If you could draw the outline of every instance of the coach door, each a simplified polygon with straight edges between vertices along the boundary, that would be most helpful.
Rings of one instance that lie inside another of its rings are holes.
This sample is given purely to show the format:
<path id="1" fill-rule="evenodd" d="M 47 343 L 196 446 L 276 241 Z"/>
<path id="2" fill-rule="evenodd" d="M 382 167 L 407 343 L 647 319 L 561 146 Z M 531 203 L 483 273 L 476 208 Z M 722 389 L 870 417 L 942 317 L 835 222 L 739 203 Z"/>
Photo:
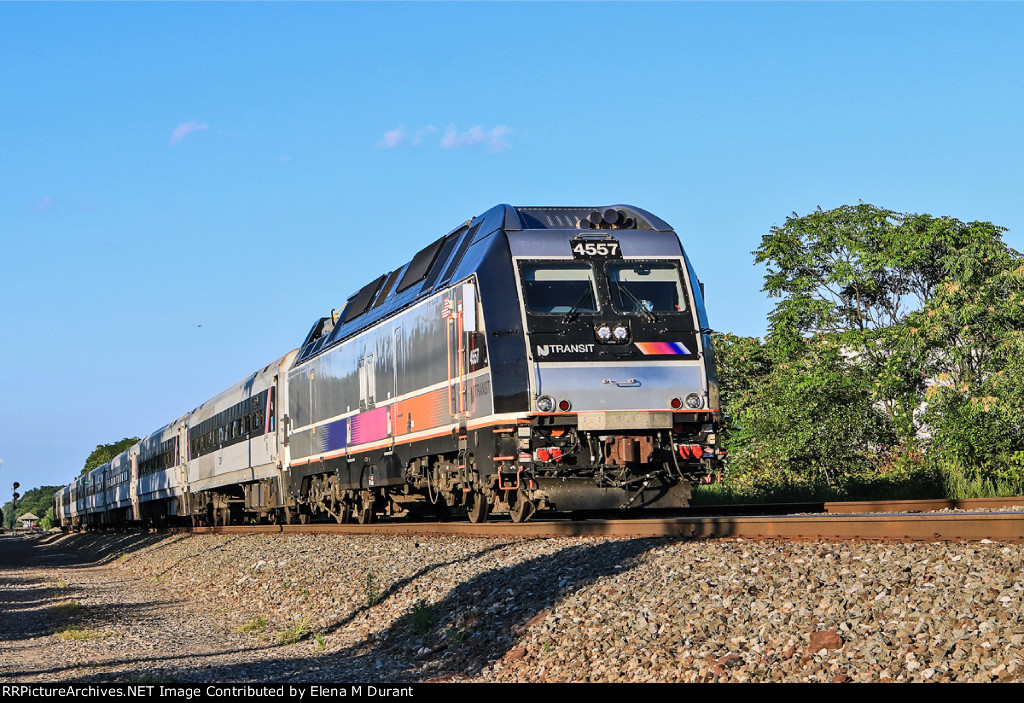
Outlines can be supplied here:
<path id="1" fill-rule="evenodd" d="M 137 446 L 128 450 L 128 457 L 130 464 L 130 494 L 132 509 L 132 521 L 138 521 L 141 519 L 141 515 L 138 494 L 138 485 L 139 479 L 137 450 Z"/>
<path id="2" fill-rule="evenodd" d="M 187 424 L 183 422 L 178 429 L 177 440 L 175 444 L 175 455 L 174 459 L 176 468 L 177 478 L 177 485 L 183 493 L 189 493 L 187 463 L 189 443 L 188 440 L 188 429 Z M 184 514 L 184 512 L 180 512 L 177 514 Z M 184 446 L 185 450 L 181 450 Z"/>

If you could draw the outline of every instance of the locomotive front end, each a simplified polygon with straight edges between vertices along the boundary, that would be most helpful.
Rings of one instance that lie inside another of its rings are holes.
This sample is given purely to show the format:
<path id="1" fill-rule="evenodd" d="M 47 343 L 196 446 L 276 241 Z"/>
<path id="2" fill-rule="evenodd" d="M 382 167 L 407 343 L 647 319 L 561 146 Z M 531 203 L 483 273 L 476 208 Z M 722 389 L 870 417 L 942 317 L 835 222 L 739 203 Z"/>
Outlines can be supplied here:
<path id="1" fill-rule="evenodd" d="M 509 234 L 526 342 L 531 391 L 529 420 L 516 427 L 514 460 L 502 468 L 506 486 L 515 474 L 518 495 L 507 502 L 515 518 L 515 504 L 566 511 L 575 510 L 684 507 L 688 504 L 691 483 L 704 477 L 720 464 L 718 387 L 700 286 L 675 233 L 663 222 L 639 209 L 618 206 L 595 211 L 519 209 L 520 218 L 534 228 Z M 510 437 L 504 450 L 513 450 Z"/>

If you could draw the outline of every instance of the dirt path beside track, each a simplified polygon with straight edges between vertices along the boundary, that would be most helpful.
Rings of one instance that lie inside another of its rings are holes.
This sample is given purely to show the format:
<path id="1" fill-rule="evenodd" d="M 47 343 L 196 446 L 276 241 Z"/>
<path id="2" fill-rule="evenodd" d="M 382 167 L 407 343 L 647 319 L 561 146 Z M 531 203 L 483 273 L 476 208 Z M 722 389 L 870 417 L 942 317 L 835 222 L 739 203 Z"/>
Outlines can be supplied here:
<path id="1" fill-rule="evenodd" d="M 97 552 L 72 549 L 65 536 L 22 536 L 0 535 L 0 682 L 111 681 L 146 683 L 173 683 L 186 680 L 219 681 L 299 679 L 316 674 L 316 667 L 309 668 L 300 651 L 237 631 L 244 627 L 245 615 L 233 612 L 226 602 L 222 612 L 208 599 L 189 599 L 159 574 L 135 573 L 116 562 L 127 559 L 132 552 L 156 544 L 162 538 L 133 536 L 103 538 Z"/>

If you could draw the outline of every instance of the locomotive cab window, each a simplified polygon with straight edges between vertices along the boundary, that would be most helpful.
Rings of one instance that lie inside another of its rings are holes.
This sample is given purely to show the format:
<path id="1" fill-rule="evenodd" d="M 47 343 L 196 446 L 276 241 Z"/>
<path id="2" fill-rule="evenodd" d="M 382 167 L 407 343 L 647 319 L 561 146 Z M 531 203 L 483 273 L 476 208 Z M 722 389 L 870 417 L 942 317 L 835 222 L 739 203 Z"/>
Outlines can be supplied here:
<path id="1" fill-rule="evenodd" d="M 593 313 L 598 311 L 595 277 L 592 268 L 587 264 L 574 264 L 535 263 L 524 265 L 522 269 L 523 289 L 526 307 L 530 313 Z"/>
<path id="2" fill-rule="evenodd" d="M 622 312 L 633 313 L 661 313 L 684 312 L 688 308 L 679 268 L 671 264 L 642 262 L 609 263 L 607 270 L 610 290 L 614 308 Z"/>

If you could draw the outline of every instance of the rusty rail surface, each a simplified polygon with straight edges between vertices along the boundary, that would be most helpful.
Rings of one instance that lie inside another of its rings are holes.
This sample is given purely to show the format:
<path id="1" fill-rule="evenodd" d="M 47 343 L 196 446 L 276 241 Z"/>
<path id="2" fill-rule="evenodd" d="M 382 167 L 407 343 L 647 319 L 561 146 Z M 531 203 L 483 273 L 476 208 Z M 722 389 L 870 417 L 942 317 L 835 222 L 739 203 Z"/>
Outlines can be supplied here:
<path id="1" fill-rule="evenodd" d="M 646 518 L 594 520 L 558 520 L 519 524 L 496 522 L 477 524 L 466 522 L 431 523 L 382 523 L 366 525 L 322 523 L 303 525 L 267 525 L 183 528 L 171 529 L 199 534 L 324 534 L 539 538 L 572 536 L 629 538 L 634 537 L 664 537 L 826 540 L 954 541 L 965 540 L 1024 541 L 1024 512 L 890 514 L 877 513 L 845 514 Z"/>
<path id="2" fill-rule="evenodd" d="M 974 510 L 983 509 L 996 510 L 1024 506 L 1024 497 L 1011 497 L 1007 498 L 945 499 L 870 501 L 828 502 L 824 503 L 824 513 L 872 513 L 895 512 L 922 512 L 942 510 Z"/>

